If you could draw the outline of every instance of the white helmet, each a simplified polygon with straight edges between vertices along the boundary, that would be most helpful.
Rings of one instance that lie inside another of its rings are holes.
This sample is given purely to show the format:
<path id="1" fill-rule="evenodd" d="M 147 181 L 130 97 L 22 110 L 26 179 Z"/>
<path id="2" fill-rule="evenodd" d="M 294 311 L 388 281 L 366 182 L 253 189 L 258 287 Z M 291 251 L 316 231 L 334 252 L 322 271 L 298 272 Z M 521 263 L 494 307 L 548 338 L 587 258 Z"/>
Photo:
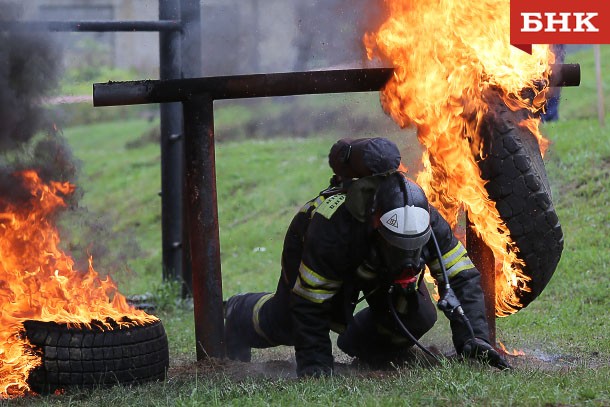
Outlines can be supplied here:
<path id="1" fill-rule="evenodd" d="M 424 266 L 421 256 L 422 249 L 430 239 L 431 232 L 429 206 L 426 196 L 422 189 L 401 172 L 396 172 L 385 179 L 379 186 L 375 194 L 372 208 L 374 226 L 379 235 L 376 241 L 380 257 L 388 270 L 392 272 L 400 272 L 407 268 L 415 269 L 420 272 Z"/>

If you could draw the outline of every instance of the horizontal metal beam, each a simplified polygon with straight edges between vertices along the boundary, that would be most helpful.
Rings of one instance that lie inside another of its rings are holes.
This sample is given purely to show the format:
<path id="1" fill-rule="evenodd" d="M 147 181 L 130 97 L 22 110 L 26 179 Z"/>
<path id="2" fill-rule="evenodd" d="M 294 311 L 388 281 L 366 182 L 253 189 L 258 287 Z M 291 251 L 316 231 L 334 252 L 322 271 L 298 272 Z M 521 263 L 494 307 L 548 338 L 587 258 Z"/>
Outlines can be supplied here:
<path id="1" fill-rule="evenodd" d="M 549 86 L 554 87 L 572 87 L 580 85 L 581 77 L 581 70 L 579 64 L 550 64 L 551 74 L 549 78 Z"/>
<path id="2" fill-rule="evenodd" d="M 186 101 L 194 95 L 207 94 L 214 100 L 315 94 L 379 91 L 393 75 L 393 68 L 364 68 L 358 69 L 242 75 L 162 80 L 148 80 L 100 83 L 93 83 L 93 98 L 94 106 L 112 106 Z M 551 86 L 578 86 L 580 82 L 580 66 L 576 64 L 557 64 L 552 66 Z"/>
<path id="3" fill-rule="evenodd" d="M 215 100 L 313 94 L 357 92 L 376 91 L 382 88 L 393 73 L 393 68 L 374 68 L 370 69 L 359 69 L 301 72 L 224 76 L 167 80 L 151 80 L 99 83 L 93 84 L 94 106 L 110 106 L 185 101 L 194 95 L 207 94 Z"/>
<path id="4" fill-rule="evenodd" d="M 148 32 L 175 31 L 182 31 L 182 23 L 178 20 L 164 20 L 160 21 L 8 21 L 0 22 L 0 32 L 5 31 L 44 31 L 67 32 Z"/>

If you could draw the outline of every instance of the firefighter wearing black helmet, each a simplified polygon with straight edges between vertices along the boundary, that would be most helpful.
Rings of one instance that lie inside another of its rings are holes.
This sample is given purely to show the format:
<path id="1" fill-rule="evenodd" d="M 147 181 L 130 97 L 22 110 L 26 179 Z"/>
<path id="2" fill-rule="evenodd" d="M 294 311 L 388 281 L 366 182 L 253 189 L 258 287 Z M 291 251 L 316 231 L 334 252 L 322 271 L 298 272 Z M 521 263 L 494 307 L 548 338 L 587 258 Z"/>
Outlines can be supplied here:
<path id="1" fill-rule="evenodd" d="M 332 374 L 333 358 L 330 330 L 340 333 L 336 345 L 349 355 L 374 364 L 396 360 L 436 323 L 436 310 L 422 278 L 426 264 L 439 284 L 441 296 L 446 300 L 443 310 L 450 320 L 453 343 L 458 353 L 481 360 L 499 368 L 510 367 L 500 354 L 490 345 L 479 273 L 468 257 L 465 249 L 436 209 L 430 206 L 421 188 L 397 169 L 401 159 L 397 147 L 387 139 L 341 140 L 331 148 L 330 163 L 336 174 L 330 187 L 305 204 L 294 217 L 285 236 L 280 278 L 275 293 L 250 293 L 233 296 L 226 303 L 225 337 L 227 357 L 249 362 L 252 348 L 263 348 L 281 345 L 295 346 L 298 377 Z M 353 315 L 359 297 L 365 299 L 368 306 Z M 394 316 L 398 317 L 411 336 L 405 336 Z M 445 274 L 449 279 L 452 288 L 445 290 Z M 358 162 L 349 167 L 349 160 Z"/>

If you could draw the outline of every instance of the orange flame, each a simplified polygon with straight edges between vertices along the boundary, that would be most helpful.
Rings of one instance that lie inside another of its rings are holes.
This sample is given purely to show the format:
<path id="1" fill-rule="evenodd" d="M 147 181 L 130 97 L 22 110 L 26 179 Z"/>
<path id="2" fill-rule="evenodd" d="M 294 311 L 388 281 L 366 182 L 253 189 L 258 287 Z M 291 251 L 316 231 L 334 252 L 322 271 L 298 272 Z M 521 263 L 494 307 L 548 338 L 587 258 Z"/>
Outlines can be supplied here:
<path id="1" fill-rule="evenodd" d="M 383 107 L 401 127 L 417 126 L 418 138 L 425 148 L 422 158 L 424 170 L 417 175 L 417 181 L 425 190 L 431 203 L 442 213 L 452 226 L 457 226 L 459 212 L 466 209 L 470 220 L 483 240 L 492 250 L 496 259 L 496 314 L 500 316 L 508 315 L 521 308 L 514 287 L 528 291 L 527 282 L 531 279 L 522 273 L 523 262 L 517 257 L 518 249 L 510 238 L 508 229 L 486 191 L 476 160 L 481 154 L 480 124 L 488 109 L 484 96 L 485 91 L 496 90 L 512 110 L 525 108 L 535 111 L 545 102 L 547 88 L 540 92 L 536 90 L 535 81 L 548 78 L 550 63 L 554 62 L 554 56 L 547 45 L 534 45 L 531 56 L 509 45 L 509 1 L 487 0 L 387 0 L 388 17 L 377 32 L 365 35 L 364 40 L 369 58 L 379 57 L 390 62 L 394 67 L 394 74 L 381 93 Z M 527 126 L 542 140 L 537 121 L 530 120 L 521 124 Z M 527 88 L 534 92 L 533 102 L 521 96 L 520 91 Z"/>
<path id="2" fill-rule="evenodd" d="M 41 363 L 40 357 L 33 354 L 24 335 L 22 323 L 26 320 L 51 321 L 88 326 L 93 319 L 104 322 L 108 316 L 122 325 L 131 324 L 120 320 L 126 315 L 137 325 L 153 321 L 157 318 L 135 309 L 127 303 L 126 298 L 117 291 L 117 286 L 109 277 L 101 278 L 93 268 L 91 257 L 87 272 L 75 271 L 73 259 L 58 247 L 60 240 L 58 233 L 51 221 L 52 214 L 66 205 L 62 197 L 72 193 L 76 188 L 69 183 L 51 182 L 45 185 L 34 171 L 25 171 L 17 174 L 31 195 L 26 205 L 6 204 L 0 210 L 0 327 L 0 398 L 13 397 L 25 394 L 30 390 L 26 382 L 29 372 Z"/>
<path id="3" fill-rule="evenodd" d="M 514 349 L 511 351 L 508 350 L 503 343 L 499 341 L 498 344 L 500 345 L 500 349 L 504 354 L 514 356 L 524 356 L 525 354 L 525 352 L 521 350 Z"/>

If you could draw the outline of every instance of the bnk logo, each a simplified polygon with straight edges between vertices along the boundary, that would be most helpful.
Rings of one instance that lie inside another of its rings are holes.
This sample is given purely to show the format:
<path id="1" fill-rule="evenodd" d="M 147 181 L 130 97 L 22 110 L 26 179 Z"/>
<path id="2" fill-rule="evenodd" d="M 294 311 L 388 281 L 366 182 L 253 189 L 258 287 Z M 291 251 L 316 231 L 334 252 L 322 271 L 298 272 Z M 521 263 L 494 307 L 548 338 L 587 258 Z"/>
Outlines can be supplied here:
<path id="1" fill-rule="evenodd" d="M 596 12 L 578 13 L 558 13 L 550 12 L 542 13 L 522 12 L 523 25 L 520 32 L 538 32 L 542 31 L 549 32 L 597 32 L 600 30 L 590 20 L 600 14 Z M 545 18 L 543 19 L 543 14 Z"/>
<path id="2" fill-rule="evenodd" d="M 548 0 L 537 2 L 529 0 L 510 0 L 510 7 L 511 30 L 510 35 L 511 44 L 531 54 L 531 44 L 595 44 L 610 43 L 610 2 L 606 0 Z"/>

